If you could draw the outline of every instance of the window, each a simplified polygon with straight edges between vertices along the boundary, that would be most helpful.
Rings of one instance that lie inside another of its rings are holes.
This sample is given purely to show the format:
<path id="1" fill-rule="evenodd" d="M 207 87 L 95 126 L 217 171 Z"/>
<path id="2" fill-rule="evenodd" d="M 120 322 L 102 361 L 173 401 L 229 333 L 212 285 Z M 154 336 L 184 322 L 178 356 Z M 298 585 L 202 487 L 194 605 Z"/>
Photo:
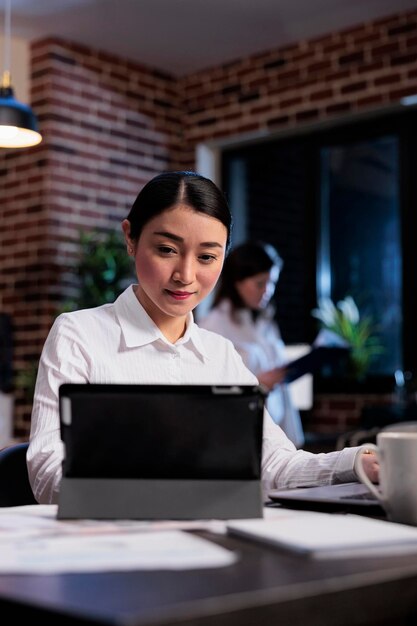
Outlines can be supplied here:
<path id="1" fill-rule="evenodd" d="M 402 262 L 399 187 L 399 141 L 397 136 L 387 135 L 363 141 L 347 143 L 320 148 L 321 185 L 320 192 L 320 225 L 318 242 L 317 295 L 330 297 L 335 303 L 349 294 L 353 297 L 362 313 L 367 315 L 378 322 L 378 334 L 385 349 L 383 354 L 371 364 L 370 373 L 388 376 L 397 369 L 402 369 L 403 361 L 401 341 L 402 333 Z"/>
<path id="2" fill-rule="evenodd" d="M 415 258 L 417 221 L 417 111 L 403 108 L 399 111 L 326 128 L 318 128 L 281 139 L 277 138 L 223 151 L 222 184 L 229 199 L 236 226 L 233 243 L 249 238 L 266 240 L 275 245 L 284 259 L 284 267 L 275 296 L 278 320 L 285 343 L 312 342 L 317 332 L 317 322 L 310 314 L 320 296 L 328 296 L 337 301 L 349 294 L 354 297 L 361 311 L 368 313 L 376 320 L 385 351 L 374 363 L 367 380 L 368 391 L 392 388 L 395 369 L 417 371 L 416 337 L 417 301 L 413 291 L 417 284 L 417 263 Z M 327 388 L 336 381 L 319 380 L 318 385 Z"/>

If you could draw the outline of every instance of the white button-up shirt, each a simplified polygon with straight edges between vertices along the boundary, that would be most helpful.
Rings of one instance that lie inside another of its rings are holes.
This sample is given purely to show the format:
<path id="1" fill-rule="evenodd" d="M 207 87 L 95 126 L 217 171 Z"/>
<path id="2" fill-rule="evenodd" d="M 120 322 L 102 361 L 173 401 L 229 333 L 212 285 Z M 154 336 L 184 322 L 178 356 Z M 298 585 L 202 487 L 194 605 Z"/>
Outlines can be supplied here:
<path id="1" fill-rule="evenodd" d="M 192 313 L 188 316 L 186 333 L 174 344 L 169 342 L 143 309 L 130 285 L 114 303 L 60 315 L 53 324 L 42 351 L 34 397 L 29 447 L 27 456 L 29 477 L 36 499 L 43 504 L 57 502 L 62 472 L 63 446 L 60 436 L 59 413 L 59 386 L 64 383 L 100 383 L 248 385 L 257 384 L 257 379 L 246 367 L 230 341 L 215 333 L 200 328 L 194 323 Z M 262 458 L 262 481 L 265 492 L 271 487 L 289 487 L 355 480 L 353 467 L 357 448 L 323 454 L 313 454 L 297 449 L 265 410 Z"/>

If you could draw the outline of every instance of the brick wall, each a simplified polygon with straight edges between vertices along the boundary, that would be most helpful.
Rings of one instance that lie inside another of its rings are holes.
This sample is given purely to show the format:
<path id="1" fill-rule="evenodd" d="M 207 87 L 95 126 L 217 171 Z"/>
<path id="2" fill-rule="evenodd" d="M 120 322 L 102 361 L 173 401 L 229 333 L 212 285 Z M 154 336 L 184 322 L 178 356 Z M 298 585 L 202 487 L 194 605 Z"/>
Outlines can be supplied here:
<path id="1" fill-rule="evenodd" d="M 314 406 L 312 411 L 302 415 L 304 427 L 307 432 L 323 435 L 338 435 L 352 431 L 362 427 L 357 423 L 362 411 L 368 407 L 372 407 L 376 409 L 381 408 L 381 415 L 385 407 L 393 405 L 395 399 L 393 394 L 373 394 L 357 393 L 355 394 L 331 393 L 325 394 L 317 394 L 314 400 Z"/>
<path id="2" fill-rule="evenodd" d="M 146 181 L 161 170 L 179 167 L 180 113 L 176 82 L 169 76 L 90 49 L 51 39 L 38 42 L 32 45 L 32 105 L 37 114 L 44 140 L 37 148 L 21 151 L 10 151 L 0 157 L 2 192 L 0 251 L 0 309 L 11 314 L 14 326 L 15 371 L 21 371 L 30 360 L 37 359 L 58 306 L 70 293 L 74 283 L 70 268 L 77 252 L 78 229 L 116 229 L 126 215 L 139 190 Z M 30 407 L 19 391 L 16 398 L 15 431 L 17 436 L 26 434 L 29 422 Z"/>
<path id="3" fill-rule="evenodd" d="M 107 54 L 55 39 L 43 40 L 32 44 L 32 104 L 38 115 L 44 140 L 37 148 L 21 151 L 9 151 L 0 155 L 0 174 L 2 185 L 0 244 L 0 308 L 13 316 L 15 331 L 15 367 L 19 372 L 30 359 L 38 357 L 56 308 L 72 287 L 71 266 L 75 253 L 78 228 L 117 228 L 143 183 L 162 169 L 195 166 L 195 147 L 200 142 L 225 141 L 237 135 L 277 133 L 300 125 L 378 109 L 397 103 L 404 96 L 417 93 L 417 11 L 401 14 L 315 39 L 272 50 L 178 79 Z M 342 409 L 343 399 L 318 398 L 316 402 L 314 428 L 321 430 L 354 425 L 365 398 L 349 398 L 350 411 Z M 30 407 L 18 393 L 15 417 L 16 436 L 25 436 L 28 430 Z"/>
<path id="4" fill-rule="evenodd" d="M 333 119 L 338 116 L 373 110 L 396 103 L 404 96 L 417 93 L 417 11 L 401 14 L 315 39 L 301 41 L 291 46 L 269 50 L 264 53 L 185 77 L 181 82 L 182 92 L 186 94 L 187 122 L 185 130 L 185 143 L 189 161 L 193 161 L 194 148 L 197 143 L 230 138 L 244 134 L 266 134 L 308 123 Z"/>

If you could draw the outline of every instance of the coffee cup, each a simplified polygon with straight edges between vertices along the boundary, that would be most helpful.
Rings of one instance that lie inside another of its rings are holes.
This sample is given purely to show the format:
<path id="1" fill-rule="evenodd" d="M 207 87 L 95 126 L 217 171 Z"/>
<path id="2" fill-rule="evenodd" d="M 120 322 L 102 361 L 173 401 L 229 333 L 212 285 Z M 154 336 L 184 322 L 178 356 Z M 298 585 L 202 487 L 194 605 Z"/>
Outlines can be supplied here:
<path id="1" fill-rule="evenodd" d="M 356 458 L 355 469 L 359 479 L 377 498 L 386 512 L 389 520 L 417 526 L 417 422 L 403 422 L 385 428 L 378 433 L 376 440 L 377 445 L 369 444 L 363 445 Z M 365 452 L 375 452 L 379 463 L 379 486 L 373 484 L 365 473 L 362 462 Z"/>

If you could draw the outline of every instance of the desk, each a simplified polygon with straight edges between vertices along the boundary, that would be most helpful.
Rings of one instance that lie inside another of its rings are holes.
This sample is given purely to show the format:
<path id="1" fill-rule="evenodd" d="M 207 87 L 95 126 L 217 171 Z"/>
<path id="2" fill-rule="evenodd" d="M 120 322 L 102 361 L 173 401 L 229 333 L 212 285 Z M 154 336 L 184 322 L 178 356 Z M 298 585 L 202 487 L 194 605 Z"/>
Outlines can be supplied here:
<path id="1" fill-rule="evenodd" d="M 376 626 L 409 626 L 417 620 L 417 555 L 358 559 L 310 560 L 298 555 L 234 537 L 210 534 L 206 531 L 198 531 L 200 535 L 239 553 L 240 559 L 232 566 L 214 569 L 173 571 L 142 571 L 90 574 L 28 575 L 0 575 L 0 613 L 16 619 L 21 618 L 47 626 L 66 626 L 78 624 L 128 626 L 256 626 L 261 624 L 283 626 L 356 625 L 368 624 Z"/>

